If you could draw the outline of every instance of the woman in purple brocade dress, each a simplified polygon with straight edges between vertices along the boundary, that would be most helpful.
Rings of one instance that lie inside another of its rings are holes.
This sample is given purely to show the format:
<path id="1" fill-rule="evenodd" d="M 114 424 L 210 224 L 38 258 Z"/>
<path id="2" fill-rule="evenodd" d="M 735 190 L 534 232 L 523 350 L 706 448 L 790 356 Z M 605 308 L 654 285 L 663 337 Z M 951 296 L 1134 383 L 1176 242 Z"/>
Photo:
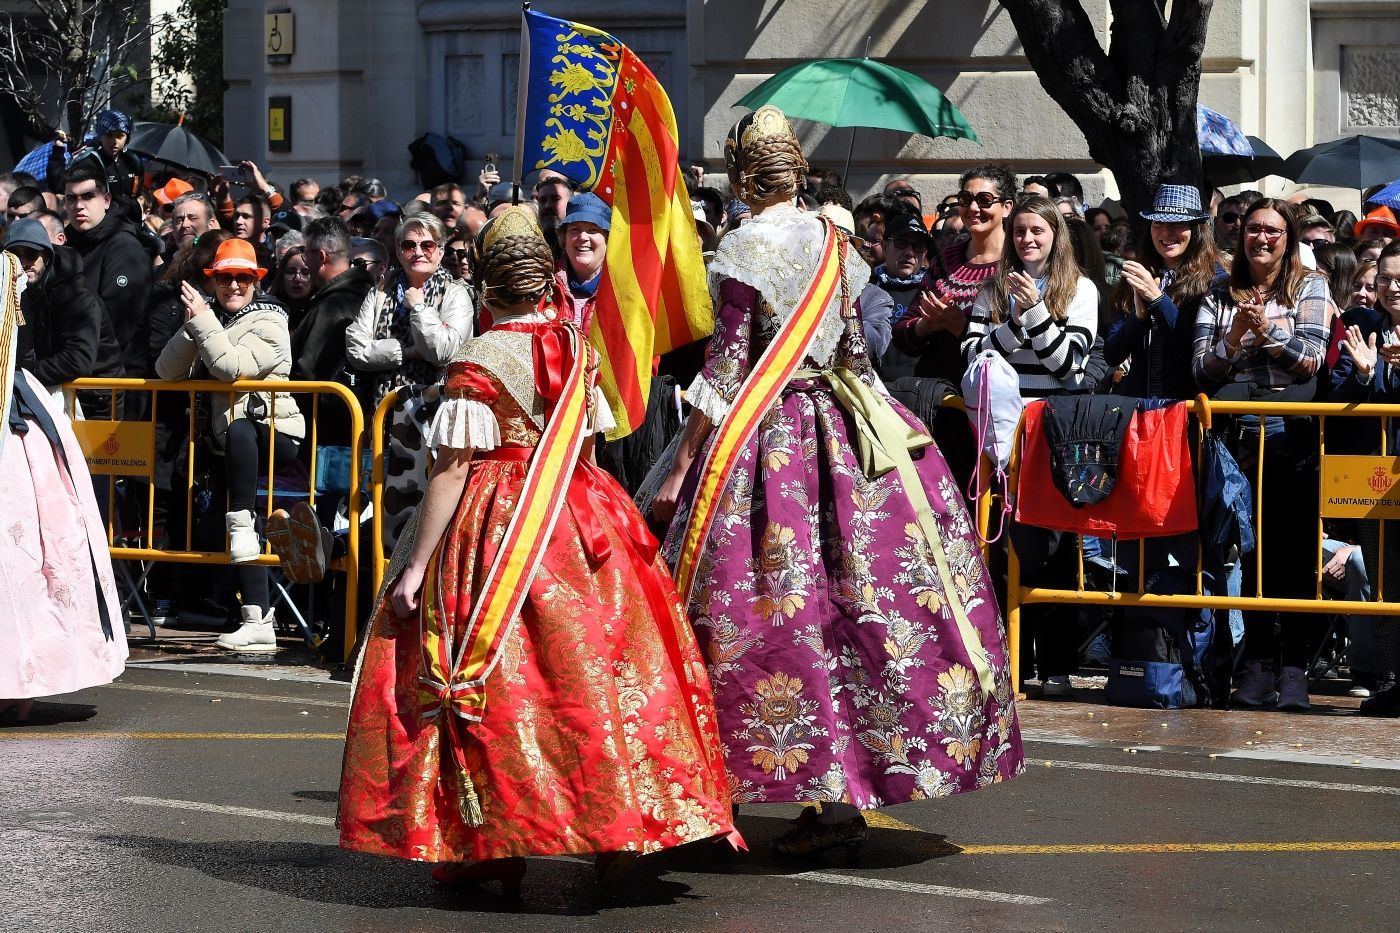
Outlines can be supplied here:
<path id="1" fill-rule="evenodd" d="M 805 855 L 836 846 L 859 847 L 867 828 L 859 811 L 967 791 L 1013 777 L 1023 769 L 1021 740 L 1012 697 L 1004 629 L 971 521 L 943 458 L 915 417 L 888 399 L 871 369 L 857 311 L 851 304 L 870 272 L 852 248 L 840 258 L 843 284 L 824 308 L 804 358 L 724 480 L 709 532 L 696 554 L 688 607 L 709 666 L 734 802 L 821 801 L 822 813 L 808 808 L 776 846 L 784 854 Z M 681 555 L 707 454 L 743 385 L 786 320 L 801 311 L 827 237 L 846 236 L 821 219 L 790 206 L 806 164 L 781 112 L 769 106 L 739 121 L 725 146 L 731 179 L 753 209 L 753 220 L 725 236 L 709 270 L 717 324 L 704 369 L 686 394 L 693 409 L 673 464 L 652 505 L 655 518 L 671 522 L 663 551 L 674 568 Z M 872 463 L 898 445 L 902 467 Z M 902 443 L 890 445 L 890 418 Z M 883 412 L 885 432 L 871 431 Z"/>

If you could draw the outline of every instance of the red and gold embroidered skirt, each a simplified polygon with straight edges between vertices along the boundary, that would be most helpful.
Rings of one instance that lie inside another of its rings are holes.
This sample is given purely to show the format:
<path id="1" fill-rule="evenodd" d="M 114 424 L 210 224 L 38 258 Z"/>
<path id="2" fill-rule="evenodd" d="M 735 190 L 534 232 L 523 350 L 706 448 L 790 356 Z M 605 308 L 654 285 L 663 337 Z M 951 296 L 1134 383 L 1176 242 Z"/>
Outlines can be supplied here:
<path id="1" fill-rule="evenodd" d="M 487 682 L 485 717 L 479 723 L 464 723 L 466 763 L 482 809 L 483 825 L 467 826 L 458 808 L 452 751 L 444 745 L 445 714 L 426 720 L 420 717 L 418 682 L 423 666 L 417 618 L 401 619 L 382 601 L 373 615 L 351 709 L 340 796 L 341 845 L 349 849 L 431 862 L 623 850 L 649 852 L 730 832 L 734 828 L 711 692 L 701 655 L 656 545 L 631 502 L 608 474 L 585 462 L 572 475 L 569 497 L 519 617 Z M 475 459 L 449 531 L 427 572 L 424 591 L 457 592 L 466 605 L 494 557 L 528 464 L 504 452 Z"/>

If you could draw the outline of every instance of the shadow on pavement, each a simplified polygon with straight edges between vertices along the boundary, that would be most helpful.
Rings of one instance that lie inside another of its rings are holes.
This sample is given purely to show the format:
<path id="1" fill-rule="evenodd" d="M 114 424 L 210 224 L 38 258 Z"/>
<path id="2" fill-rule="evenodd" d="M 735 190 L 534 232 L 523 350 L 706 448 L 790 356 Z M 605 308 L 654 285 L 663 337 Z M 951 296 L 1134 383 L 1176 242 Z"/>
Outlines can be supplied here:
<path id="1" fill-rule="evenodd" d="M 890 869 L 910 866 L 958 853 L 958 847 L 946 841 L 945 836 L 914 830 L 898 830 L 871 826 L 864 846 L 853 860 L 841 849 L 832 850 L 812 858 L 793 858 L 774 854 L 772 845 L 791 825 L 787 818 L 746 814 L 739 817 L 738 826 L 748 846 L 748 852 L 735 852 L 727 843 L 707 841 L 660 853 L 644 861 L 669 871 L 703 873 L 783 876 L 825 868 L 846 867 L 865 869 Z"/>
<path id="2" fill-rule="evenodd" d="M 662 867 L 649 859 L 642 860 L 615 893 L 599 892 L 591 864 L 571 859 L 530 859 L 520 902 L 503 897 L 497 884 L 450 889 L 431 881 L 429 864 L 349 852 L 331 844 L 267 840 L 177 841 L 147 835 L 96 835 L 98 843 L 136 851 L 151 862 L 199 871 L 218 881 L 235 884 L 302 901 L 379 909 L 413 908 L 451 912 L 590 916 L 604 909 L 669 906 L 689 897 L 689 885 L 656 877 Z"/>
<path id="3" fill-rule="evenodd" d="M 23 722 L 13 722 L 0 718 L 0 729 L 22 729 L 88 721 L 95 717 L 98 707 L 89 704 L 55 703 L 36 701 L 32 707 L 28 719 Z"/>

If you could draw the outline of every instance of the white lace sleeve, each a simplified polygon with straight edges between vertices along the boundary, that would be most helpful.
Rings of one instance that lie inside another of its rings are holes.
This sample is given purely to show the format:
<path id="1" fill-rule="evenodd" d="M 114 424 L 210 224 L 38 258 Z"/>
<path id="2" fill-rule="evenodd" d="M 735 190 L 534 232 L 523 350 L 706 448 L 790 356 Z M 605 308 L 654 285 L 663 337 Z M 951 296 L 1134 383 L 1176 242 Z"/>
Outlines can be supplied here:
<path id="1" fill-rule="evenodd" d="M 461 450 L 492 450 L 501 445 L 499 426 L 494 414 L 488 405 L 473 399 L 446 397 L 443 401 L 435 415 L 427 433 L 426 443 L 433 450 L 443 447 Z"/>
<path id="2" fill-rule="evenodd" d="M 615 429 L 617 425 L 614 416 L 600 386 L 595 386 L 593 390 L 595 416 L 587 434 L 607 433 Z"/>
<path id="3" fill-rule="evenodd" d="M 730 409 L 730 402 L 706 380 L 703 374 L 698 374 L 685 392 L 685 401 L 693 408 L 705 415 L 713 425 L 718 425 L 723 421 Z"/>

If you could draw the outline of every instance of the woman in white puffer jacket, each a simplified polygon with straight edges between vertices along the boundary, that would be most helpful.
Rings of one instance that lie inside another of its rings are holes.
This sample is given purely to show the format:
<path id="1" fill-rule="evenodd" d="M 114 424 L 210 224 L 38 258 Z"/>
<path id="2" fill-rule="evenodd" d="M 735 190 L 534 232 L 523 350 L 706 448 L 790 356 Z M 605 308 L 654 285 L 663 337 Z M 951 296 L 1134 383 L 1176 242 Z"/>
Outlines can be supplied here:
<path id="1" fill-rule="evenodd" d="M 197 368 L 222 381 L 289 379 L 291 367 L 290 337 L 285 308 L 275 299 L 258 295 L 258 283 L 267 272 L 259 267 L 251 244 L 234 238 L 220 244 L 213 263 L 204 272 L 213 281 L 213 306 L 204 293 L 185 281 L 180 295 L 185 308 L 185 323 L 163 350 L 155 364 L 158 376 L 177 381 L 195 376 Z M 224 449 L 230 512 L 226 516 L 231 561 L 237 566 L 243 625 L 236 631 L 217 640 L 219 647 L 244 651 L 273 651 L 276 647 L 267 568 L 254 562 L 262 551 L 255 522 L 258 480 L 266 477 L 269 446 L 279 463 L 296 458 L 305 432 L 305 421 L 290 394 L 258 392 L 210 395 L 210 430 Z"/>

